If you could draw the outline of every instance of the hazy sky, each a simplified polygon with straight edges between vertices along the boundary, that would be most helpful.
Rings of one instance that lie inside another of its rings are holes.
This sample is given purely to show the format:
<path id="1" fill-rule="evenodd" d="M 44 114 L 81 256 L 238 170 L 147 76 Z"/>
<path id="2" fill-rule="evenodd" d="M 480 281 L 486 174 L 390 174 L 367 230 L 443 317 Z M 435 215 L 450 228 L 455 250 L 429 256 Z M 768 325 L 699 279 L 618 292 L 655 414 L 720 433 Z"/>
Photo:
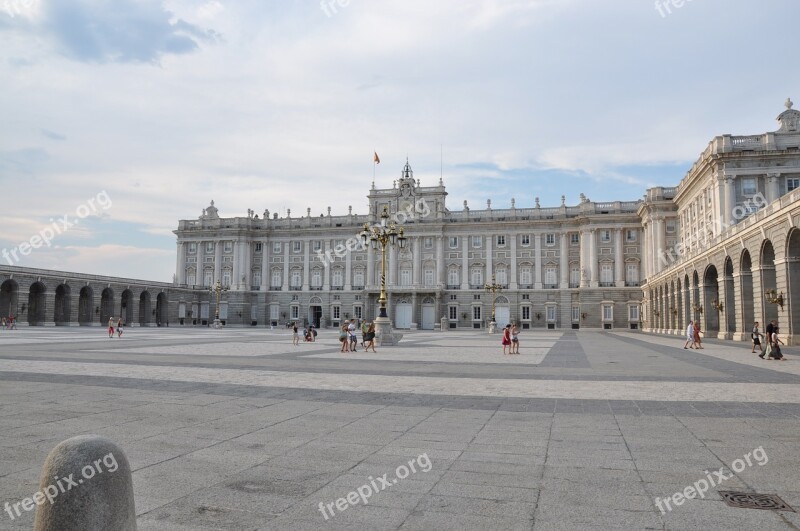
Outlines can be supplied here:
<path id="1" fill-rule="evenodd" d="M 787 95 L 800 102 L 800 74 L 796 65 L 798 0 L 688 0 L 680 7 L 657 7 L 652 0 L 287 0 L 0 0 L 0 249 L 12 250 L 66 215 L 90 214 L 54 238 L 51 247 L 35 249 L 17 265 L 170 281 L 175 269 L 175 230 L 178 219 L 195 219 L 213 198 L 222 216 L 246 215 L 247 209 L 304 215 L 308 206 L 316 216 L 331 206 L 334 214 L 365 213 L 374 149 L 380 154 L 376 186 L 390 188 L 408 157 L 423 186 L 438 183 L 442 161 L 449 208 L 483 208 L 490 197 L 495 208 L 532 206 L 537 195 L 543 206 L 557 206 L 563 193 L 575 205 L 581 192 L 596 201 L 639 199 L 649 185 L 675 186 L 714 135 L 773 131 Z"/>

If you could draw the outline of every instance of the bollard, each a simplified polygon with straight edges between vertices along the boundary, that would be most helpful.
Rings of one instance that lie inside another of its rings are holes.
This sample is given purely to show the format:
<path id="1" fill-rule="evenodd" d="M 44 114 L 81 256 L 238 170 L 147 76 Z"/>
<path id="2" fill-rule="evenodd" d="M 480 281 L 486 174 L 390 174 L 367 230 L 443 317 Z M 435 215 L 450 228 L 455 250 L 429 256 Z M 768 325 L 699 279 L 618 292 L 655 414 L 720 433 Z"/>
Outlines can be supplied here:
<path id="1" fill-rule="evenodd" d="M 111 440 L 95 435 L 73 437 L 58 444 L 48 455 L 42 470 L 39 492 L 34 496 L 37 507 L 34 526 L 34 531 L 136 531 L 136 519 L 132 478 L 129 463 L 123 451 Z"/>

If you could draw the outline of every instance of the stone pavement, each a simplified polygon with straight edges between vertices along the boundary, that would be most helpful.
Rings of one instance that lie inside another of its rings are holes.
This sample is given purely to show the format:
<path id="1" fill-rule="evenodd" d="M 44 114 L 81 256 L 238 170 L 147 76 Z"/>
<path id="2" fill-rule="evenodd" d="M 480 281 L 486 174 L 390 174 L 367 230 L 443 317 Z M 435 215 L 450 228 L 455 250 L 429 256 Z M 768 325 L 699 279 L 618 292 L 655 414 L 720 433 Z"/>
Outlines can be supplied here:
<path id="1" fill-rule="evenodd" d="M 498 337 L 471 331 L 406 333 L 400 346 L 379 348 L 377 353 L 340 354 L 336 331 L 322 330 L 317 343 L 293 346 L 286 330 L 129 329 L 122 339 L 107 339 L 104 329 L 27 329 L 0 333 L 0 503 L 13 504 L 35 493 L 44 456 L 60 441 L 79 434 L 97 433 L 113 439 L 127 452 L 133 471 L 140 530 L 429 529 L 800 529 L 800 514 L 727 507 L 716 490 L 776 494 L 798 511 L 800 503 L 800 352 L 786 348 L 790 362 L 765 362 L 750 354 L 748 345 L 708 342 L 704 351 L 682 350 L 682 339 L 621 332 L 523 332 L 521 356 L 503 356 Z M 662 515 L 654 499 L 670 497 L 721 469 L 727 480 L 700 499 L 691 499 Z M 0 529 L 32 529 L 33 512 L 12 519 L 5 511 L 0 512 Z M 752 464 L 735 473 L 737 460 L 749 454 Z"/>

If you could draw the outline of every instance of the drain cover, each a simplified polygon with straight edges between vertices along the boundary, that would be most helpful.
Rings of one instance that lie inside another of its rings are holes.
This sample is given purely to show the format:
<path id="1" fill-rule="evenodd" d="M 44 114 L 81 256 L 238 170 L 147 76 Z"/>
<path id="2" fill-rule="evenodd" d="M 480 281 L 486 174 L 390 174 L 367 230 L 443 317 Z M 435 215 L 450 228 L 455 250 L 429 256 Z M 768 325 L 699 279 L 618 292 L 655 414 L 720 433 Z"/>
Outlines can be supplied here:
<path id="1" fill-rule="evenodd" d="M 770 510 L 795 512 L 793 508 L 791 507 L 778 496 L 771 494 L 760 494 L 731 491 L 718 491 L 728 506 L 741 508 Z"/>

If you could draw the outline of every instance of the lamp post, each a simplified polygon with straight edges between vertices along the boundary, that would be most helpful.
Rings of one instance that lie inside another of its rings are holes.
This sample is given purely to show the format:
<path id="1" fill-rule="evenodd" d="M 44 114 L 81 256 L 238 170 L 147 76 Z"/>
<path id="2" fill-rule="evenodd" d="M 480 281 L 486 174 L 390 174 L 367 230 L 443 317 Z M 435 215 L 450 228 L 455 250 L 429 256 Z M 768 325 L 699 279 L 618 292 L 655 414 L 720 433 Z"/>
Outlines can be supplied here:
<path id="1" fill-rule="evenodd" d="M 399 341 L 399 336 L 395 339 L 391 329 L 391 321 L 388 316 L 387 309 L 386 274 L 386 252 L 389 247 L 396 244 L 401 248 L 405 248 L 407 240 L 401 227 L 398 231 L 394 223 L 389 223 L 388 207 L 384 206 L 381 216 L 381 225 L 370 227 L 366 223 L 359 234 L 363 246 L 371 245 L 373 250 L 381 249 L 381 289 L 378 301 L 380 305 L 379 315 L 375 322 L 377 336 L 381 345 L 391 345 Z"/>
<path id="2" fill-rule="evenodd" d="M 222 285 L 218 279 L 214 287 L 208 288 L 211 295 L 216 295 L 216 301 L 215 318 L 213 324 L 214 328 L 220 328 L 221 326 L 219 317 L 220 309 L 220 298 L 222 293 L 230 290 L 226 287 L 222 287 Z"/>
<path id="3" fill-rule="evenodd" d="M 503 287 L 502 285 L 496 283 L 494 274 L 491 278 L 491 283 L 486 283 L 484 286 L 485 291 L 492 293 L 492 298 L 491 321 L 489 327 L 489 333 L 493 335 L 496 331 L 495 311 L 496 307 L 496 294 L 502 291 Z"/>

